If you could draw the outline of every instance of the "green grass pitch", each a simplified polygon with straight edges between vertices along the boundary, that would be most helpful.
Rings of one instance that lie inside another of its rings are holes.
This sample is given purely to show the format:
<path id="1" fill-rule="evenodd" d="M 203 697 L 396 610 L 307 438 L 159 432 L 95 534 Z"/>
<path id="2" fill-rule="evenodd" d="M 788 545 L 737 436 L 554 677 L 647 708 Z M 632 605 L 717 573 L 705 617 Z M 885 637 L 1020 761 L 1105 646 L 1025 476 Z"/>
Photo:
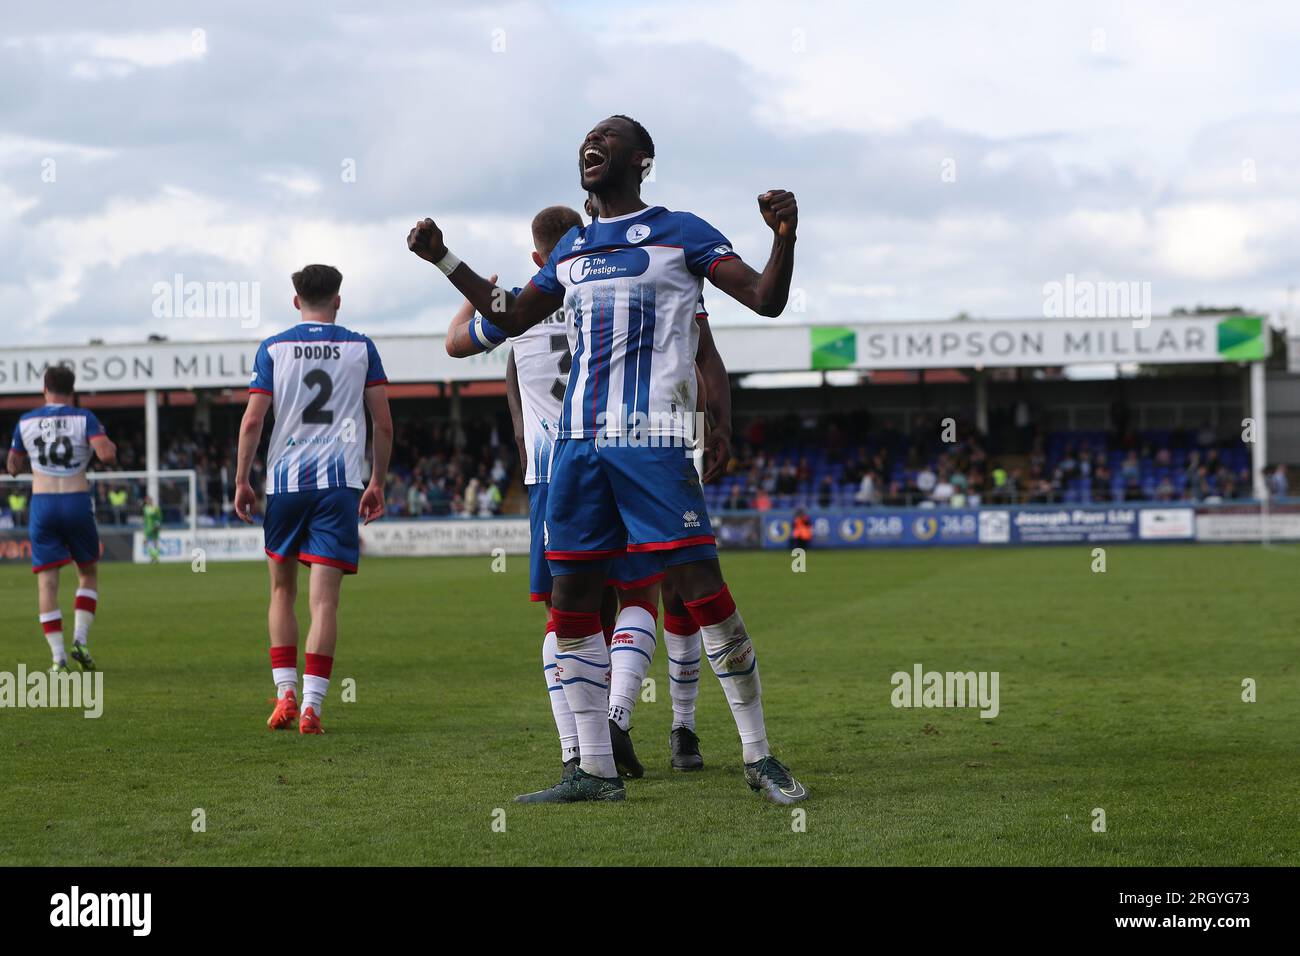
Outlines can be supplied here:
<path id="1" fill-rule="evenodd" d="M 789 810 L 761 803 L 743 784 L 736 732 L 715 678 L 702 677 L 698 725 L 707 766 L 699 775 L 673 775 L 666 766 L 671 708 L 662 648 L 654 664 L 658 700 L 638 705 L 632 732 L 648 771 L 622 805 L 517 807 L 511 796 L 555 781 L 560 759 L 538 659 L 544 611 L 527 602 L 526 557 L 511 557 L 507 573 L 492 573 L 490 558 L 369 560 L 345 585 L 339 653 L 319 739 L 265 729 L 272 689 L 265 643 L 265 569 L 251 564 L 103 567 L 100 614 L 90 643 L 105 674 L 105 710 L 98 721 L 60 710 L 0 710 L 0 864 L 238 865 L 243 864 L 796 864 L 1294 865 L 1300 862 L 1300 776 L 1295 771 L 1300 718 L 1294 546 L 1133 546 L 1109 548 L 1106 573 L 1092 573 L 1090 548 L 812 553 L 802 574 L 780 553 L 727 553 L 723 565 L 758 648 L 771 741 L 812 792 L 801 829 Z M 999 671 L 1001 713 L 983 721 L 975 710 L 893 708 L 890 676 L 919 662 L 929 671 Z M 0 566 L 0 670 L 47 666 L 32 577 L 24 567 Z M 63 611 L 71 619 L 73 576 L 65 570 Z M 1257 703 L 1242 702 L 1244 678 L 1257 681 Z M 340 702 L 343 679 L 356 681 L 356 702 Z M 1093 831 L 1093 808 L 1105 810 L 1106 832 Z M 196 808 L 206 812 L 206 833 L 191 830 Z"/>

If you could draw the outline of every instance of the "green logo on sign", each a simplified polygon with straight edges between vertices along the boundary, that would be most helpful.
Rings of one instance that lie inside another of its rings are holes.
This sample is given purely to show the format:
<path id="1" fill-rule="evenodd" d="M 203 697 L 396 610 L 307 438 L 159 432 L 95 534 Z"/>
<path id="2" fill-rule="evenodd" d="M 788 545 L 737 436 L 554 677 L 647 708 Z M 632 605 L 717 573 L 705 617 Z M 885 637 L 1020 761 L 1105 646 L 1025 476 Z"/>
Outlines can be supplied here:
<path id="1" fill-rule="evenodd" d="M 1222 319 L 1217 326 L 1217 344 L 1219 353 L 1225 360 L 1247 361 L 1265 359 L 1268 352 L 1268 341 L 1265 334 L 1265 325 L 1262 317 L 1252 316 Z"/>
<path id="2" fill-rule="evenodd" d="M 853 329 L 842 327 L 812 327 L 811 331 L 811 366 L 813 370 L 839 369 L 852 367 L 856 359 L 856 334 Z"/>

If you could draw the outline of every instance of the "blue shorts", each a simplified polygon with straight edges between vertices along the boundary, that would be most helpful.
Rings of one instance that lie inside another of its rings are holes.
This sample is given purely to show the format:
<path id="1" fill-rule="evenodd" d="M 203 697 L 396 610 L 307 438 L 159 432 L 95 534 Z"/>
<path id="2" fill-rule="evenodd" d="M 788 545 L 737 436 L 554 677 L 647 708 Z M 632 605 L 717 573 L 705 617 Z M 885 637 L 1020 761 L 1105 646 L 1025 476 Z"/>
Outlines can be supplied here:
<path id="1" fill-rule="evenodd" d="M 552 573 L 545 555 L 545 529 L 547 494 L 548 485 L 544 482 L 528 485 L 530 526 L 530 600 L 535 601 L 547 601 L 551 599 Z M 624 589 L 637 588 L 660 582 L 664 576 L 665 562 L 660 552 L 634 552 L 613 560 L 607 572 L 607 584 Z"/>
<path id="2" fill-rule="evenodd" d="M 552 587 L 552 577 L 545 555 L 545 525 L 548 484 L 539 482 L 527 486 L 529 498 L 530 542 L 530 562 L 529 567 L 530 601 L 546 601 L 550 599 Z"/>
<path id="3" fill-rule="evenodd" d="M 356 573 L 360 554 L 358 519 L 360 491 L 345 487 L 283 493 L 268 495 L 264 528 L 265 548 L 267 555 L 278 562 L 295 558 L 303 563 L 325 565 L 338 568 L 349 574 Z"/>
<path id="4" fill-rule="evenodd" d="M 33 494 L 30 505 L 29 526 L 33 572 L 60 567 L 74 561 L 83 568 L 99 560 L 101 548 L 95 520 L 91 495 L 87 492 Z"/>
<path id="5" fill-rule="evenodd" d="M 612 559 L 607 574 L 607 582 L 623 590 L 642 587 L 661 582 L 664 577 L 666 564 L 664 552 L 654 551 L 629 552 L 621 557 Z"/>
<path id="6" fill-rule="evenodd" d="M 694 461 L 683 448 L 600 444 L 594 439 L 561 439 L 555 443 L 546 518 L 547 554 L 553 575 L 574 572 L 571 563 L 646 554 L 656 557 L 662 567 L 717 557 L 716 545 Z"/>

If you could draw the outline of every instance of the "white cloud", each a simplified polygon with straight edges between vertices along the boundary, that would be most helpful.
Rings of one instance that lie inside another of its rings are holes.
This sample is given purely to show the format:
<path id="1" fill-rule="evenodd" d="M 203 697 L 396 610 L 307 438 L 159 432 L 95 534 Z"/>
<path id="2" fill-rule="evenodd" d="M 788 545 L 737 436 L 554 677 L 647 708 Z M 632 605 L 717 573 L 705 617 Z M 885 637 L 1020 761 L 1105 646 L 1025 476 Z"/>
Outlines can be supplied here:
<path id="1" fill-rule="evenodd" d="M 48 157 L 62 158 L 66 157 L 88 162 L 96 162 L 112 158 L 116 154 L 116 150 L 88 145 L 21 136 L 0 134 L 0 166 L 38 161 Z"/>
<path id="2" fill-rule="evenodd" d="M 201 30 L 160 30 L 125 34 L 55 33 L 5 38 L 2 45 L 8 50 L 20 52 L 27 51 L 38 53 L 43 59 L 64 62 L 74 77 L 87 80 L 125 77 L 140 69 L 156 69 L 184 62 L 201 60 L 206 53 L 206 33 Z"/>
<path id="3" fill-rule="evenodd" d="M 804 4 L 718 2 L 538 7 L 517 2 L 449 9 L 382 5 L 364 14 L 329 14 L 305 3 L 236 6 L 207 15 L 200 35 L 152 7 L 104 12 L 88 1 L 62 14 L 63 26 L 33 14 L 7 25 L 0 78 L 0 308 L 27 321 L 31 339 L 78 340 L 107 329 L 143 336 L 139 297 L 178 269 L 197 279 L 262 281 L 266 315 L 288 302 L 288 274 L 308 261 L 331 261 L 344 271 L 345 310 L 369 327 L 441 330 L 458 297 L 442 277 L 405 251 L 404 234 L 416 217 L 435 215 L 461 258 L 513 285 L 530 277 L 528 219 L 542 205 L 579 202 L 572 160 L 580 136 L 605 112 L 627 112 L 647 122 L 661 150 L 647 200 L 704 214 L 757 266 L 770 242 L 753 197 L 774 184 L 796 190 L 802 215 L 795 285 L 808 291 L 803 321 L 1038 314 L 1043 282 L 1066 275 L 1152 281 L 1158 310 L 1216 299 L 1267 309 L 1300 270 L 1293 232 L 1300 215 L 1300 74 L 1290 40 L 1300 29 L 1300 7 L 1275 1 L 1232 10 L 1194 1 L 1174 11 L 1107 0 L 1094 6 L 1021 0 L 985 9 L 924 0 L 888 12 L 846 2 Z M 709 311 L 722 324 L 748 314 L 712 289 Z M 41 182 L 41 161 L 58 160 L 58 184 Z M 340 179 L 344 159 L 356 160 L 356 182 Z M 956 182 L 941 180 L 943 160 L 955 160 Z M 506 52 L 493 53 L 494 30 L 504 30 Z"/>
<path id="4" fill-rule="evenodd" d="M 322 185 L 318 179 L 308 174 L 302 173 L 286 173 L 266 172 L 260 177 L 261 181 L 290 193 L 302 196 L 313 196 L 321 191 Z"/>

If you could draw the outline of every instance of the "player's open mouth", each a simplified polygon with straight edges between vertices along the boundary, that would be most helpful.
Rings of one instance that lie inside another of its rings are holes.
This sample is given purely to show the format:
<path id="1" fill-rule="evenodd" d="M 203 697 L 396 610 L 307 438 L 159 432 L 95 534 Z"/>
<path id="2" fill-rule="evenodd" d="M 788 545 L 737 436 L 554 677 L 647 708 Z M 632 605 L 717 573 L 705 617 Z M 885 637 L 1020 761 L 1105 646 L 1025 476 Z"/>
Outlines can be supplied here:
<path id="1" fill-rule="evenodd" d="M 584 172 L 591 173 L 596 171 L 603 167 L 607 159 L 607 157 L 604 151 L 594 146 L 587 146 L 582 153 L 582 163 Z"/>

